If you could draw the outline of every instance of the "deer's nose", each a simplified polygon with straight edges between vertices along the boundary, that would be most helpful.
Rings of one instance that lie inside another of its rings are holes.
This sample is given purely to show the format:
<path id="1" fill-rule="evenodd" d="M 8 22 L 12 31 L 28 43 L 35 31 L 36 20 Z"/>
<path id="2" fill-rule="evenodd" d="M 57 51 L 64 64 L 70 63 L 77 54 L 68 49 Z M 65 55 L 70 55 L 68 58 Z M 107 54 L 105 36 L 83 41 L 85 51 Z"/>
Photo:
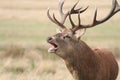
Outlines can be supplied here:
<path id="1" fill-rule="evenodd" d="M 47 42 L 50 42 L 53 38 L 52 37 L 48 37 L 47 40 Z"/>

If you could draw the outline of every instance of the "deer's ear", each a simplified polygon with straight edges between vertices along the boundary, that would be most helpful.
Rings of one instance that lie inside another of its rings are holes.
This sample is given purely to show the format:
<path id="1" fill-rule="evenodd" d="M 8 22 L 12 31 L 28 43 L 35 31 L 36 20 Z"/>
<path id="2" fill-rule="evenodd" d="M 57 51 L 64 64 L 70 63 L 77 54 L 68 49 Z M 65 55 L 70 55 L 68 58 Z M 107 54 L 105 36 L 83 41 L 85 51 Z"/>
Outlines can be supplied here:
<path id="1" fill-rule="evenodd" d="M 86 29 L 80 29 L 76 32 L 75 36 L 79 39 L 81 38 L 81 36 L 85 34 Z"/>
<path id="2" fill-rule="evenodd" d="M 56 31 L 58 33 L 62 33 L 62 30 L 57 28 Z"/>

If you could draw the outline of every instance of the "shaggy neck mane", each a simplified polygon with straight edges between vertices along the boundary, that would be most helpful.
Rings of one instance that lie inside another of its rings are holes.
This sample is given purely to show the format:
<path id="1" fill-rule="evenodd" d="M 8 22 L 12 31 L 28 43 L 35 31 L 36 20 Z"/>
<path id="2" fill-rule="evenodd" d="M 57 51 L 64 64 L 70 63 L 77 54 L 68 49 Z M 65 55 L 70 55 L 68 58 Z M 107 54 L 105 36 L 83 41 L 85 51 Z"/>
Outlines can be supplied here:
<path id="1" fill-rule="evenodd" d="M 93 50 L 86 45 L 88 44 L 86 44 L 82 41 L 78 42 L 73 45 L 77 45 L 75 46 L 77 47 L 73 46 L 76 47 L 72 50 L 74 51 L 68 54 L 72 54 L 67 58 L 66 57 L 65 62 L 67 67 L 73 76 L 76 80 L 80 80 L 81 77 L 81 79 L 82 80 L 82 79 L 87 80 L 85 76 L 86 76 L 86 73 L 83 72 L 85 72 L 90 73 L 91 71 L 96 73 L 93 74 L 96 75 L 96 74 L 98 70 L 99 69 L 94 68 L 97 67 L 95 66 L 99 64 L 98 60 L 96 59 L 96 55 L 95 55 Z M 87 76 L 89 76 L 88 74 Z M 93 71 L 94 70 L 96 71 Z"/>

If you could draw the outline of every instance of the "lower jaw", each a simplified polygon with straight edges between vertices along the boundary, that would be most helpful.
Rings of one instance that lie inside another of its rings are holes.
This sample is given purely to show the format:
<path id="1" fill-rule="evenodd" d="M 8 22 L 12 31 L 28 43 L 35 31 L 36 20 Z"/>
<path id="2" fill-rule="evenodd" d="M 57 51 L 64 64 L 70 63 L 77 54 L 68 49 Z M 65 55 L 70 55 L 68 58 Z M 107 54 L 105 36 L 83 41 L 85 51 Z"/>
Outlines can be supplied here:
<path id="1" fill-rule="evenodd" d="M 56 53 L 57 49 L 51 50 L 52 49 L 48 49 L 48 52 L 51 53 Z"/>
<path id="2" fill-rule="evenodd" d="M 50 53 L 56 53 L 57 49 L 58 48 L 49 48 L 48 51 Z"/>
<path id="3" fill-rule="evenodd" d="M 50 51 L 48 50 L 49 53 L 56 53 L 56 51 Z"/>

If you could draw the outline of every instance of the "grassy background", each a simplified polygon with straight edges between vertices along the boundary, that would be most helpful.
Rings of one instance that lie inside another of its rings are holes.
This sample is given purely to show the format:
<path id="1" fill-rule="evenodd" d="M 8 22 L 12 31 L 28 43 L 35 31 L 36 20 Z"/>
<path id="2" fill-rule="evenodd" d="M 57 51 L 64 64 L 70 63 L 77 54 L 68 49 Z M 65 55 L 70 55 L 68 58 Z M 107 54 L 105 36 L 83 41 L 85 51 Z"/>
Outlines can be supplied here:
<path id="1" fill-rule="evenodd" d="M 48 7 L 52 8 L 51 9 L 51 13 L 55 13 L 58 18 L 59 18 L 59 16 L 58 11 L 56 6 L 58 6 L 58 0 L 51 0 L 51 2 L 48 0 L 0 0 L 0 79 L 3 80 L 55 80 L 73 80 L 66 68 L 63 61 L 55 55 L 53 54 L 48 54 L 47 50 L 49 46 L 46 42 L 46 38 L 51 35 L 56 33 L 55 32 L 56 28 L 58 28 L 56 25 L 51 22 L 50 21 L 47 17 L 46 12 Z M 90 29 L 87 29 L 86 33 L 82 38 L 86 43 L 92 47 L 104 47 L 109 49 L 113 52 L 116 57 L 116 58 L 119 63 L 120 51 L 120 22 L 119 24 L 120 18 L 120 12 L 119 12 L 108 21 L 103 24 L 102 24 Z M 81 14 L 82 22 L 84 24 L 88 24 L 92 23 L 92 21 L 95 9 L 98 8 L 98 14 L 97 18 L 98 20 L 103 18 L 109 13 L 111 6 L 111 4 L 112 0 L 99 0 L 101 1 L 95 0 L 82 0 L 78 3 L 80 4 L 76 7 L 85 7 L 89 5 L 90 6 L 88 10 L 85 13 Z M 65 11 L 69 9 L 77 0 L 66 0 L 64 8 Z M 66 24 L 66 25 L 70 26 L 69 22 L 67 19 Z M 75 15 L 74 20 L 77 24 L 77 20 Z M 117 80 L 120 80 L 119 76 Z M 120 0 L 117 1 L 120 2 Z"/>

